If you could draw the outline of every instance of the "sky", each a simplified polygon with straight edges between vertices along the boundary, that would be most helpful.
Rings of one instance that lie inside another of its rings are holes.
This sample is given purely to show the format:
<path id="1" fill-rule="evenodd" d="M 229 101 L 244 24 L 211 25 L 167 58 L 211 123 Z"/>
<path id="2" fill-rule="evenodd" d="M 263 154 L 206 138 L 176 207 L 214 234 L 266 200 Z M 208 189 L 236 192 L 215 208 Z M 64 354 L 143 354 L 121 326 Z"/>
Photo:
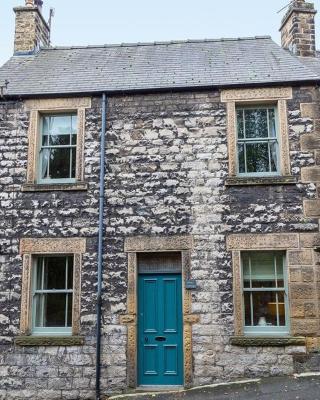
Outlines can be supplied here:
<path id="1" fill-rule="evenodd" d="M 48 18 L 50 8 L 55 8 L 55 16 L 52 23 L 52 44 L 69 46 L 74 45 L 99 45 L 115 43 L 149 42 L 158 41 L 191 39 L 243 37 L 261 35 L 270 35 L 278 44 L 280 40 L 279 30 L 281 18 L 285 11 L 276 13 L 287 4 L 290 0 L 139 0 L 44 0 L 44 17 Z M 25 5 L 25 0 L 0 0 L 0 66 L 12 55 L 14 36 L 14 16 L 13 7 Z M 317 25 L 317 42 L 320 49 L 320 25 L 318 16 Z M 320 15 L 320 0 L 314 0 L 315 5 Z"/>

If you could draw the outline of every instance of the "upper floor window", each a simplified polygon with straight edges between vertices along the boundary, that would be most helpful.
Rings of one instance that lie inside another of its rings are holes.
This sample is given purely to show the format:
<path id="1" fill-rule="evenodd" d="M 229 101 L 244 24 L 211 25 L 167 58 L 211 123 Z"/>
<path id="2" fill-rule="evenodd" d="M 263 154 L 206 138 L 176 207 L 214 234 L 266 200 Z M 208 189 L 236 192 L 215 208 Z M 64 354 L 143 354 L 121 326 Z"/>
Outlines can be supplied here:
<path id="1" fill-rule="evenodd" d="M 73 256 L 68 256 L 48 255 L 35 257 L 33 271 L 33 282 L 32 327 L 32 333 L 36 335 L 51 334 L 72 334 L 72 328 L 73 289 Z"/>
<path id="2" fill-rule="evenodd" d="M 257 176 L 276 175 L 280 174 L 279 161 L 278 123 L 277 118 L 277 108 L 272 106 L 254 106 L 250 107 L 238 107 L 236 110 L 237 128 L 238 174 L 243 175 Z"/>
<path id="3" fill-rule="evenodd" d="M 77 142 L 77 114 L 69 114 L 47 115 L 43 114 L 41 117 L 41 130 L 38 177 L 39 175 L 39 183 L 49 183 L 53 182 L 62 183 L 74 182 L 76 178 L 76 164 Z"/>
<path id="4" fill-rule="evenodd" d="M 287 281 L 284 252 L 243 252 L 242 257 L 243 297 L 244 307 L 244 334 L 286 334 L 289 332 L 288 323 L 288 296 Z"/>

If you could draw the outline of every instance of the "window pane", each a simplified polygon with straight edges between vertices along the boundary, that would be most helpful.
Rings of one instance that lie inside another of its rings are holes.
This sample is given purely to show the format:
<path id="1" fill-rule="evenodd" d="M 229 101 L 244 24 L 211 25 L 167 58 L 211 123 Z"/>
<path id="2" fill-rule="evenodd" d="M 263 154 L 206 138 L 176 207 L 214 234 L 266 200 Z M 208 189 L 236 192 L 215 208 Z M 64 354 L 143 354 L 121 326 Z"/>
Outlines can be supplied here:
<path id="1" fill-rule="evenodd" d="M 283 261 L 283 257 L 282 255 L 278 255 L 276 258 L 276 262 L 277 280 L 277 284 L 279 288 L 283 288 L 284 286 L 284 270 Z"/>
<path id="2" fill-rule="evenodd" d="M 44 313 L 44 317 L 43 326 L 46 327 L 64 327 L 66 323 L 66 294 L 56 293 L 58 294 L 50 293 L 43 295 L 44 301 L 44 305 L 43 309 Z"/>
<path id="3" fill-rule="evenodd" d="M 34 303 L 35 321 L 35 327 L 65 327 L 66 321 L 66 294 L 56 293 L 50 293 L 46 294 L 36 294 Z"/>
<path id="4" fill-rule="evenodd" d="M 72 117 L 72 126 L 71 133 L 75 135 L 77 134 L 77 117 L 78 116 L 74 115 Z"/>
<path id="5" fill-rule="evenodd" d="M 239 109 L 241 110 L 237 110 L 237 124 L 238 138 L 244 138 L 244 125 L 243 114 L 243 110 Z"/>
<path id="6" fill-rule="evenodd" d="M 244 283 L 243 284 L 245 288 L 249 288 L 250 286 L 251 276 L 250 271 L 249 256 L 245 254 L 242 256 L 243 274 L 243 279 Z"/>
<path id="7" fill-rule="evenodd" d="M 50 118 L 44 116 L 42 119 L 42 134 L 44 135 L 48 135 L 49 133 Z"/>
<path id="8" fill-rule="evenodd" d="M 76 173 L 76 149 L 74 148 L 72 149 L 71 150 L 71 177 L 75 177 Z"/>
<path id="9" fill-rule="evenodd" d="M 50 154 L 49 177 L 52 179 L 61 179 L 70 178 L 70 149 L 68 148 L 58 148 L 56 149 L 51 149 Z"/>
<path id="10" fill-rule="evenodd" d="M 37 260 L 36 271 L 35 270 L 36 275 L 36 279 L 35 288 L 37 290 L 42 290 L 42 279 L 43 273 L 42 275 L 43 269 L 43 257 L 39 257 Z"/>
<path id="11" fill-rule="evenodd" d="M 49 289 L 49 290 L 56 289 L 66 289 L 66 257 L 47 257 L 45 261 L 45 268 L 44 272 L 45 276 L 44 283 L 44 290 Z"/>
<path id="12" fill-rule="evenodd" d="M 278 299 L 279 319 L 279 324 L 280 326 L 284 326 L 286 325 L 285 310 L 285 296 L 283 290 L 282 292 L 278 292 Z"/>
<path id="13" fill-rule="evenodd" d="M 268 143 L 257 143 L 251 144 L 247 143 L 246 146 L 247 169 L 247 173 L 264 172 L 269 172 L 269 147 Z"/>
<path id="14" fill-rule="evenodd" d="M 49 144 L 49 136 L 47 135 L 43 135 L 42 138 L 42 146 L 48 146 Z"/>
<path id="15" fill-rule="evenodd" d="M 41 169 L 40 174 L 42 179 L 47 179 L 49 176 L 49 166 L 50 150 L 48 149 L 42 149 L 40 155 L 41 161 L 40 166 L 41 164 Z"/>
<path id="16" fill-rule="evenodd" d="M 268 110 L 269 116 L 269 136 L 272 137 L 276 137 L 276 124 L 275 115 L 275 111 L 274 109 L 270 109 Z"/>
<path id="17" fill-rule="evenodd" d="M 76 145 L 77 143 L 77 135 L 73 135 L 75 134 L 71 135 L 71 143 L 72 145 Z"/>
<path id="18" fill-rule="evenodd" d="M 72 304 L 73 298 L 72 294 L 68 294 L 68 299 L 67 316 L 67 321 L 66 325 L 69 327 L 73 326 L 72 325 Z"/>
<path id="19" fill-rule="evenodd" d="M 70 256 L 68 258 L 68 279 L 67 288 L 69 289 L 73 289 L 73 258 L 74 257 Z"/>
<path id="20" fill-rule="evenodd" d="M 251 293 L 247 292 L 244 293 L 244 298 L 245 316 L 245 326 L 251 326 L 251 302 L 250 297 L 251 299 Z"/>
<path id="21" fill-rule="evenodd" d="M 253 307 L 253 325 L 262 327 L 275 326 L 285 326 L 285 315 L 284 296 L 283 292 L 274 292 L 270 292 L 267 291 L 263 292 L 251 292 Z M 251 324 L 250 294 L 250 293 L 245 293 L 245 324 L 250 327 Z M 277 299 L 277 293 L 279 294 Z"/>
<path id="22" fill-rule="evenodd" d="M 56 146 L 61 146 L 70 145 L 70 135 L 50 135 L 49 138 L 49 145 Z"/>
<path id="23" fill-rule="evenodd" d="M 43 305 L 42 298 L 43 296 L 38 294 L 34 296 L 33 312 L 35 313 L 35 326 L 38 327 L 42 326 L 42 314 L 43 316 L 42 307 L 42 303 Z"/>
<path id="24" fill-rule="evenodd" d="M 239 169 L 239 173 L 244 173 L 246 172 L 245 167 L 245 144 L 238 144 L 238 159 Z"/>
<path id="25" fill-rule="evenodd" d="M 44 121 L 43 126 L 43 134 L 60 135 L 70 135 L 72 131 L 72 116 L 70 115 L 62 115 L 60 116 L 47 116 L 43 117 Z"/>
<path id="26" fill-rule="evenodd" d="M 273 253 L 268 253 L 263 252 L 259 253 L 254 253 L 250 256 L 251 258 L 252 283 L 252 287 L 257 288 L 276 287 L 275 278 L 275 268 L 274 261 L 275 261 Z"/>
<path id="27" fill-rule="evenodd" d="M 261 138 L 268 137 L 268 130 L 267 113 L 267 109 L 245 109 L 245 134 L 246 138 Z"/>
<path id="28" fill-rule="evenodd" d="M 269 144 L 270 148 L 270 152 L 271 168 L 271 172 L 276 172 L 277 170 L 277 143 L 271 143 Z"/>

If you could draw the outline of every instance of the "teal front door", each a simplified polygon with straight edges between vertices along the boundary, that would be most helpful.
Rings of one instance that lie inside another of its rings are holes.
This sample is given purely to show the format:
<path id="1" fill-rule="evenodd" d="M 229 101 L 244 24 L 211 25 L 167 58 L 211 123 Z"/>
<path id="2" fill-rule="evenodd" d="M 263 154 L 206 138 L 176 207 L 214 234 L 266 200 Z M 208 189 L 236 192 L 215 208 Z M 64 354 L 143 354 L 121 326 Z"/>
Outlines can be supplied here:
<path id="1" fill-rule="evenodd" d="M 183 339 L 182 308 L 182 285 L 181 274 L 140 274 L 138 281 L 138 385 L 183 385 Z"/>

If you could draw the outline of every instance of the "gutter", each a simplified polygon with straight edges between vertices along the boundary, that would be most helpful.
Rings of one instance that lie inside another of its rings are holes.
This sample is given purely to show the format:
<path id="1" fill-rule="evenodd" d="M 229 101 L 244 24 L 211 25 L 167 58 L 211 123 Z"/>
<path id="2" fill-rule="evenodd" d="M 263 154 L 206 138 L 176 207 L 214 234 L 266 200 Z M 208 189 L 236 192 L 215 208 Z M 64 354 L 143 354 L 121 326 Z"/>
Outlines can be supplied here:
<path id="1" fill-rule="evenodd" d="M 97 316 L 96 335 L 96 382 L 95 386 L 96 396 L 96 400 L 100 400 L 101 393 L 100 392 L 101 363 L 101 319 L 102 297 L 102 278 L 103 256 L 103 226 L 105 191 L 105 182 L 104 178 L 105 172 L 105 146 L 106 124 L 107 100 L 106 93 L 102 93 L 102 123 L 100 145 L 101 152 L 100 159 L 100 168 L 99 191 L 99 219 L 98 242 L 98 259 L 97 282 L 97 307 L 96 312 Z"/>

